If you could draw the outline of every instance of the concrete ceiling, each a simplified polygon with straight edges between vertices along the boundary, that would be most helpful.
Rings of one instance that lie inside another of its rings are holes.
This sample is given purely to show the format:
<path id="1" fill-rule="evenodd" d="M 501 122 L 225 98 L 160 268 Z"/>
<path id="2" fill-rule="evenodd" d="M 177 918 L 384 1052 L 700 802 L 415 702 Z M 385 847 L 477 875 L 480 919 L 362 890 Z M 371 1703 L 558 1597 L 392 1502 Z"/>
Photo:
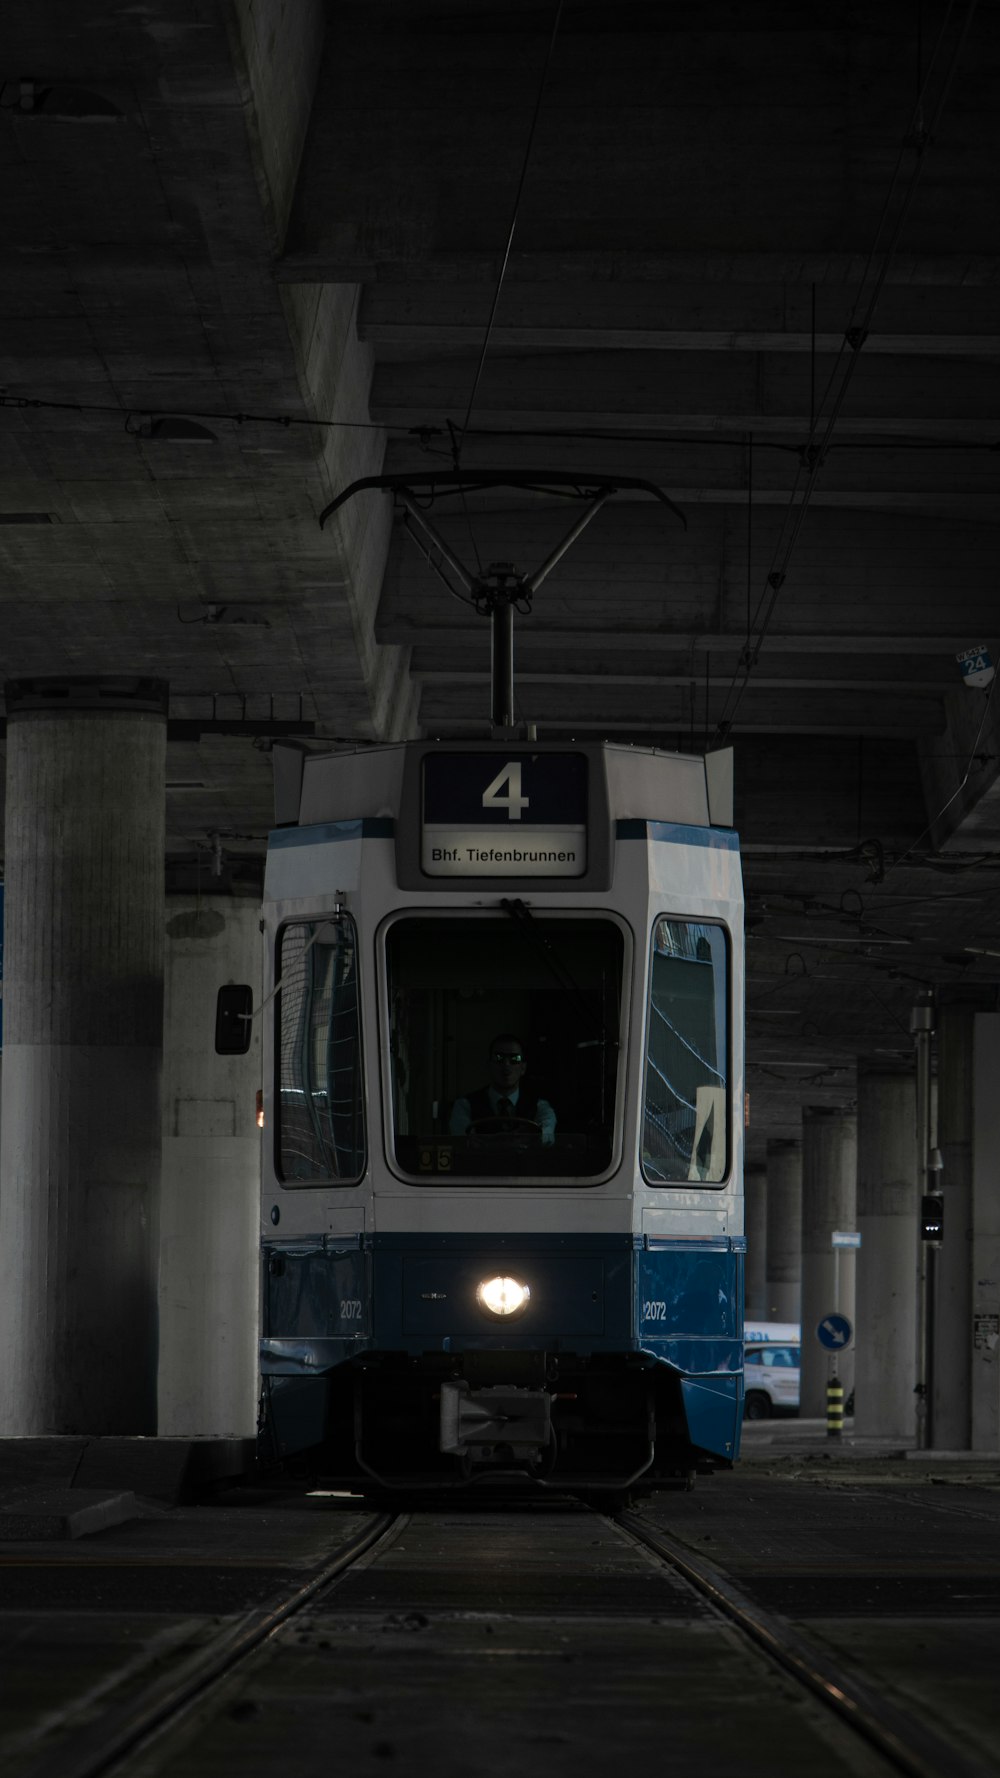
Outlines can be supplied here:
<path id="1" fill-rule="evenodd" d="M 0 547 L 5 675 L 154 672 L 171 682 L 168 823 L 172 867 L 251 874 L 270 820 L 269 735 L 308 721 L 317 735 L 359 738 L 486 731 L 489 645 L 485 622 L 450 596 L 377 493 L 358 496 L 321 533 L 317 516 L 339 490 L 365 474 L 491 467 L 653 480 L 684 512 L 624 494 L 606 507 L 542 587 L 518 631 L 518 712 L 545 736 L 600 735 L 683 748 L 732 743 L 748 893 L 751 1150 L 797 1130 L 802 1105 L 851 1103 L 857 1062 L 897 1068 L 909 1058 L 908 1007 L 926 985 L 995 1004 L 1000 965 L 1000 699 L 962 685 L 956 652 L 1000 640 L 996 587 L 1000 518 L 1000 18 L 994 8 L 923 0 L 838 4 L 562 0 L 238 0 L 39 0 L 6 18 L 0 101 Z M 436 505 L 433 519 L 463 560 L 537 566 L 581 507 L 507 488 Z M 180 414 L 209 432 L 201 441 L 164 437 Z"/>

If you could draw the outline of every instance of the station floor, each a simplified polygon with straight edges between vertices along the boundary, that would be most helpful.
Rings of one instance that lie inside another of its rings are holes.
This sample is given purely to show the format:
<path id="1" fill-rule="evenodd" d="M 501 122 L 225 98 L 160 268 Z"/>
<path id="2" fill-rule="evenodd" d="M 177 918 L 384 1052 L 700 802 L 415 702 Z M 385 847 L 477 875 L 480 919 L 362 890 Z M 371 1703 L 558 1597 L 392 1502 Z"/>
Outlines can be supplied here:
<path id="1" fill-rule="evenodd" d="M 817 1710 L 688 1595 L 611 1521 L 570 1503 L 553 1502 L 537 1513 L 485 1506 L 412 1512 L 387 1555 L 366 1560 L 332 1591 L 322 1613 L 284 1634 L 212 1708 L 112 1769 L 133 1778 L 239 1771 L 242 1778 L 330 1773 L 338 1749 L 352 1772 L 508 1773 L 513 1762 L 521 1778 L 619 1778 L 624 1757 L 672 1773 L 872 1778 L 889 1769 L 877 1755 L 817 1720 Z M 1000 1692 L 995 1675 L 1000 1622 L 1000 1455 L 920 1454 L 881 1441 L 829 1440 L 822 1422 L 779 1421 L 749 1424 L 738 1467 L 641 1503 L 637 1518 L 725 1576 L 752 1602 L 801 1635 L 955 1755 L 927 1772 L 1000 1774 Z M 55 1778 L 91 1770 L 73 1759 L 110 1710 L 307 1575 L 366 1519 L 361 1499 L 218 1484 L 196 1501 L 126 1489 L 60 1487 L 56 1452 L 27 1480 L 26 1454 L 0 1444 L 0 1768 L 7 1778 Z M 91 1517 L 71 1523 L 74 1493 Z"/>

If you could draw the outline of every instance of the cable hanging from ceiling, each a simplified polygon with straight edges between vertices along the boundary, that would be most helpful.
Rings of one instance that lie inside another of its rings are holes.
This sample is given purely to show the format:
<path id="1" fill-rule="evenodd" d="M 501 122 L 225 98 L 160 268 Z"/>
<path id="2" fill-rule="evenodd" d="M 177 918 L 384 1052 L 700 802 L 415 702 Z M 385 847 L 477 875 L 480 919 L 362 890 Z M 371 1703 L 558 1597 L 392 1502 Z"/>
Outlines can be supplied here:
<path id="1" fill-rule="evenodd" d="M 546 57 L 540 80 L 504 251 L 478 362 L 463 423 L 456 441 L 453 437 L 455 469 L 459 469 L 462 449 L 467 435 L 488 350 L 511 252 L 534 142 L 561 19 L 563 0 L 557 0 Z"/>
<path id="2" fill-rule="evenodd" d="M 978 2 L 969 0 L 951 56 L 936 95 L 931 123 L 924 122 L 938 66 L 957 2 L 950 0 L 931 59 L 900 147 L 847 326 L 825 387 L 815 408 L 808 437 L 800 452 L 799 463 L 763 589 L 754 612 L 751 636 L 730 682 L 716 729 L 717 744 L 727 740 L 751 675 L 759 659 L 805 518 L 874 317 L 875 311 L 926 162 L 926 155 L 937 131 Z M 916 158 L 893 216 L 893 208 L 906 154 L 912 150 Z"/>
<path id="3" fill-rule="evenodd" d="M 140 419 L 224 421 L 238 428 L 250 424 L 274 426 L 286 430 L 297 427 L 380 432 L 401 442 L 410 441 L 430 455 L 454 461 L 454 447 L 436 450 L 429 441 L 458 433 L 458 428 L 419 423 L 408 427 L 376 421 L 360 421 L 327 417 L 221 410 L 188 406 L 183 409 L 145 409 L 110 403 L 67 401 L 1 389 L 0 410 L 38 410 L 84 415 L 105 415 L 123 423 L 127 433 L 143 442 L 154 435 L 136 423 Z M 714 448 L 746 453 L 746 433 L 689 434 L 656 428 L 627 430 L 603 427 L 507 427 L 469 427 L 467 439 L 536 439 L 633 444 L 645 450 L 652 444 Z M 1000 439 L 870 436 L 863 439 L 832 440 L 826 451 L 983 452 L 1000 455 Z M 754 435 L 754 451 L 774 451 L 802 459 L 804 444 Z M 185 442 L 178 434 L 171 442 Z"/>
<path id="4" fill-rule="evenodd" d="M 149 435 L 142 432 L 138 423 L 147 416 L 157 419 L 188 419 L 225 421 L 237 426 L 253 423 L 275 425 L 286 429 L 296 426 L 349 429 L 384 432 L 389 429 L 377 422 L 237 411 L 237 412 L 189 407 L 180 410 L 156 409 L 109 403 L 63 401 L 22 394 L 13 394 L 4 388 L 0 393 L 0 409 L 17 410 L 51 410 L 82 414 L 105 414 L 121 421 L 129 435 L 141 438 Z"/>

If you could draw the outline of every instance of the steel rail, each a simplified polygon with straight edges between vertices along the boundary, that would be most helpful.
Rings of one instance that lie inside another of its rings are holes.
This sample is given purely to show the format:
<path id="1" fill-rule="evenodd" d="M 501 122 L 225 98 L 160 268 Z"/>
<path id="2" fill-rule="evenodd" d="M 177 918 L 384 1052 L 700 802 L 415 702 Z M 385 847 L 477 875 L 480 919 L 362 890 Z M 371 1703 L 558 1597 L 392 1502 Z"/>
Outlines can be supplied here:
<path id="1" fill-rule="evenodd" d="M 246 1613 L 181 1664 L 175 1671 L 148 1685 L 132 1699 L 103 1713 L 96 1721 L 78 1729 L 67 1723 L 71 1744 L 62 1738 L 31 1765 L 21 1768 L 21 1778 L 100 1778 L 152 1735 L 179 1720 L 188 1707 L 222 1681 L 326 1587 L 381 1541 L 388 1541 L 407 1523 L 405 1515 L 383 1512 L 372 1519 L 330 1559 L 284 1596 Z"/>
<path id="2" fill-rule="evenodd" d="M 694 1554 L 665 1532 L 653 1530 L 633 1512 L 623 1511 L 614 1519 L 633 1539 L 670 1565 L 777 1665 L 817 1697 L 908 1778 L 996 1778 L 996 1768 L 967 1757 L 927 1725 L 918 1722 L 843 1669 L 783 1617 L 760 1607 L 726 1574 Z"/>

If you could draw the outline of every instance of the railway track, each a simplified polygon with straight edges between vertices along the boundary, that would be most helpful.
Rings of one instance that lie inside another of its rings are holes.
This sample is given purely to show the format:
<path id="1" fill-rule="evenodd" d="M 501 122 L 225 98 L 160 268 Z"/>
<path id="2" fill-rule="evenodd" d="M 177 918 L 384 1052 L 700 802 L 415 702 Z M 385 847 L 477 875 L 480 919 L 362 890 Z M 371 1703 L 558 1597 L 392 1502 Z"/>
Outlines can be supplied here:
<path id="1" fill-rule="evenodd" d="M 493 1619 L 509 1629 L 558 1620 L 564 1644 L 616 1623 L 619 1627 L 601 1646 L 618 1647 L 625 1622 L 637 1638 L 673 1615 L 677 1636 L 696 1623 L 719 1637 L 719 1619 L 752 1651 L 743 1664 L 765 1662 L 803 1689 L 840 1726 L 869 1749 L 858 1770 L 902 1773 L 907 1778 L 988 1778 L 988 1769 L 867 1686 L 781 1616 L 763 1609 L 725 1574 L 658 1526 L 630 1510 L 610 1517 L 567 1504 L 564 1512 L 374 1514 L 326 1560 L 282 1594 L 237 1618 L 158 1680 L 78 1727 L 69 1719 L 56 1743 L 18 1770 L 18 1778 L 104 1778 L 139 1770 L 176 1770 L 175 1735 L 212 1720 L 253 1656 L 288 1658 L 289 1643 L 315 1641 L 317 1623 L 434 1627 L 455 1620 Z M 354 1656 L 348 1640 L 334 1638 L 324 1668 L 326 1691 L 340 1684 Z M 422 1656 L 449 1672 L 454 1656 L 444 1643 Z M 369 1670 L 384 1682 L 391 1651 L 385 1642 Z M 255 1697 L 265 1671 L 258 1661 L 244 1682 Z M 541 1650 L 538 1628 L 519 1639 Z M 775 1761 L 774 1778 L 801 1767 Z M 253 1771 L 275 1771 L 262 1751 Z M 665 1714 L 662 1733 L 669 1738 L 672 1722 Z M 469 1608 L 488 1597 L 491 1610 Z"/>
<path id="2" fill-rule="evenodd" d="M 402 1522 L 399 1515 L 380 1513 L 336 1549 L 336 1553 L 295 1586 L 262 1607 L 247 1611 L 167 1675 L 139 1690 L 132 1699 L 100 1716 L 94 1723 L 72 1730 L 70 1746 L 64 1740 L 24 1769 L 24 1778 L 99 1778 L 117 1768 L 134 1751 L 181 1720 L 189 1708 L 235 1674 L 240 1666 L 277 1634 L 286 1623 L 307 1608 L 319 1593 L 339 1579 L 364 1555 L 392 1536 Z"/>
<path id="3" fill-rule="evenodd" d="M 907 1778 L 996 1778 L 995 1770 L 971 1759 L 838 1665 L 815 1641 L 798 1633 L 786 1618 L 761 1608 L 730 1577 L 660 1529 L 653 1529 L 632 1511 L 618 1513 L 616 1522 L 641 1544 L 672 1567 L 777 1666 L 815 1696 Z"/>

